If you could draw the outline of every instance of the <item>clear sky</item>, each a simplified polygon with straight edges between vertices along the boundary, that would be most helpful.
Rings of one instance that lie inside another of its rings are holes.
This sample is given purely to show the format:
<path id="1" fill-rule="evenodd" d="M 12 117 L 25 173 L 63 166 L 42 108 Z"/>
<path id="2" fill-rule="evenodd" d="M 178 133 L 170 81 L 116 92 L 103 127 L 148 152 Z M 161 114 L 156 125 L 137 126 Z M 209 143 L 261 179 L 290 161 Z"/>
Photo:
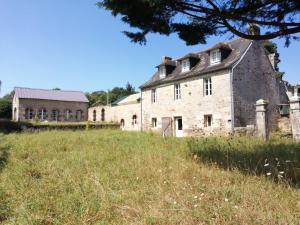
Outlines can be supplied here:
<path id="1" fill-rule="evenodd" d="M 79 90 L 87 92 L 110 89 L 116 86 L 125 86 L 127 80 L 136 88 L 152 76 L 155 71 L 155 66 L 159 64 L 163 55 L 170 56 L 176 58 L 184 55 L 189 52 L 195 52 L 208 47 L 220 41 L 228 41 L 229 36 L 211 38 L 206 45 L 187 46 L 175 34 L 167 37 L 154 34 L 148 37 L 148 45 L 142 46 L 130 42 L 120 31 L 130 29 L 118 19 L 111 16 L 109 12 L 99 9 L 95 4 L 98 0 L 0 0 L 0 80 L 2 80 L 2 89 L 0 96 L 8 93 L 16 86 L 39 88 L 59 88 L 69 90 Z M 300 42 L 293 42 L 289 48 L 285 48 L 282 40 L 275 40 L 278 45 L 281 58 L 280 69 L 286 73 L 285 79 L 292 83 L 300 83 Z"/>

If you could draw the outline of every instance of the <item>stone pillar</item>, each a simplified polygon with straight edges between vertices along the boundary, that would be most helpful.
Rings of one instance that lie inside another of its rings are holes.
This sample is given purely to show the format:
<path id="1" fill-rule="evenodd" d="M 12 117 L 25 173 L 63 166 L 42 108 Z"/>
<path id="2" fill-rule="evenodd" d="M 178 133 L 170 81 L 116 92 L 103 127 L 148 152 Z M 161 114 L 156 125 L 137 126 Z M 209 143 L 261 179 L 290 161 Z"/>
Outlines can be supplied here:
<path id="1" fill-rule="evenodd" d="M 293 96 L 290 100 L 290 113 L 292 128 L 293 138 L 296 140 L 300 141 L 300 97 L 296 96 Z"/>
<path id="2" fill-rule="evenodd" d="M 262 138 L 266 142 L 269 138 L 268 117 L 267 119 L 267 107 L 269 103 L 268 101 L 261 99 L 256 102 L 256 129 L 258 137 Z"/>

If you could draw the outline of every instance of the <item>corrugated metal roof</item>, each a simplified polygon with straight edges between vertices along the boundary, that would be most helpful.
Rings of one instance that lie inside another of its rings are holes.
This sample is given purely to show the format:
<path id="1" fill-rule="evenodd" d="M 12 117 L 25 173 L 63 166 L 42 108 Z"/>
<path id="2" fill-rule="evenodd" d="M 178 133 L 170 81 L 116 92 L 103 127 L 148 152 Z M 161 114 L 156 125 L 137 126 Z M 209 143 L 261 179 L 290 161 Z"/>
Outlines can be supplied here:
<path id="1" fill-rule="evenodd" d="M 15 87 L 14 89 L 16 97 L 23 99 L 32 99 L 51 100 L 60 101 L 81 102 L 89 102 L 87 98 L 83 92 L 77 91 L 66 91 L 60 90 L 40 89 L 27 88 L 19 87 Z"/>

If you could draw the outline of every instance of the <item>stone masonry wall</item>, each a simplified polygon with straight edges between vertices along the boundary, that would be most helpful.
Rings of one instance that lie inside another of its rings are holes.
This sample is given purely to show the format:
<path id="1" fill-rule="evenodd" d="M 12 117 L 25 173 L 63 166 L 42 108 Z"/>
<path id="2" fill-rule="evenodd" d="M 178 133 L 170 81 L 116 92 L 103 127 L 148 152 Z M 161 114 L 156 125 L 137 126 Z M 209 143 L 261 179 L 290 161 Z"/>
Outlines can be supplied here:
<path id="1" fill-rule="evenodd" d="M 255 102 L 260 99 L 266 100 L 269 102 L 268 109 L 268 126 L 273 129 L 276 128 L 276 123 L 278 116 L 278 110 L 277 106 L 280 102 L 279 89 L 279 83 L 276 81 L 275 72 L 263 47 L 259 42 L 254 41 L 248 52 L 243 59 L 233 71 L 233 84 L 234 106 L 234 111 L 235 119 L 234 123 L 235 127 L 240 127 L 248 125 L 254 125 L 256 116 L 255 109 Z"/>
<path id="2" fill-rule="evenodd" d="M 96 121 L 98 122 L 110 122 L 121 123 L 122 118 L 124 121 L 124 125 L 123 129 L 126 130 L 132 131 L 137 130 L 135 131 L 140 130 L 141 118 L 141 104 L 139 103 L 135 103 L 131 104 L 122 105 L 114 106 L 98 106 L 89 108 L 88 119 L 90 121 L 94 121 L 94 112 L 96 109 Z M 105 116 L 104 121 L 102 121 L 102 109 L 106 110 L 105 111 Z M 137 124 L 133 124 L 133 116 L 136 115 L 137 120 Z"/>
<path id="3" fill-rule="evenodd" d="M 228 69 L 222 71 L 191 79 L 178 82 L 181 87 L 181 100 L 174 100 L 174 84 L 168 84 L 157 87 L 157 103 L 151 103 L 151 89 L 142 90 L 142 110 L 143 130 L 154 130 L 158 132 L 162 132 L 162 117 L 171 117 L 174 122 L 174 117 L 182 117 L 183 125 L 183 136 L 200 135 L 215 133 L 226 133 L 231 131 L 231 106 L 230 83 L 230 77 Z M 204 96 L 204 77 L 211 77 L 212 83 L 212 96 Z M 204 127 L 204 115 L 212 115 L 212 127 Z M 151 124 L 152 118 L 157 118 L 157 128 L 152 128 Z M 174 125 L 172 129 L 174 130 Z"/>
<path id="4" fill-rule="evenodd" d="M 17 108 L 17 115 L 16 120 L 22 121 L 26 121 L 25 116 L 25 112 L 26 108 L 30 108 L 33 109 L 33 121 L 38 113 L 39 110 L 44 108 L 47 112 L 47 116 L 46 120 L 51 122 L 51 116 L 52 110 L 56 109 L 60 111 L 58 121 L 66 121 L 65 116 L 65 111 L 67 110 L 71 110 L 72 112 L 72 118 L 69 119 L 68 122 L 78 122 L 78 121 L 75 117 L 75 114 L 77 110 L 82 110 L 82 119 L 80 120 L 79 121 L 86 121 L 88 116 L 87 113 L 88 103 L 77 102 L 59 101 L 46 100 L 28 99 L 15 99 L 13 105 L 13 111 Z"/>

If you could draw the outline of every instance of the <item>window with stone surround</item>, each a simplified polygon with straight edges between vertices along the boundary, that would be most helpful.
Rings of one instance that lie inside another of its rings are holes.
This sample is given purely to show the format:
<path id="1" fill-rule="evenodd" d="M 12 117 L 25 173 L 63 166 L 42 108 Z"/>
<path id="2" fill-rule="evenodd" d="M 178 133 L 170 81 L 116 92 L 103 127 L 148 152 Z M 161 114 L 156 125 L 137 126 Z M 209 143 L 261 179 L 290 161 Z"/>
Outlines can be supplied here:
<path id="1" fill-rule="evenodd" d="M 58 121 L 59 119 L 59 110 L 57 109 L 53 109 L 51 115 L 51 119 L 54 121 Z"/>
<path id="2" fill-rule="evenodd" d="M 211 127 L 212 125 L 212 115 L 204 115 L 204 127 Z"/>
<path id="3" fill-rule="evenodd" d="M 204 78 L 204 96 L 211 96 L 212 94 L 212 81 L 211 77 L 207 77 L 209 78 Z"/>
<path id="4" fill-rule="evenodd" d="M 104 107 L 101 111 L 101 121 L 104 122 L 105 120 L 105 111 Z"/>
<path id="5" fill-rule="evenodd" d="M 214 50 L 210 52 L 210 65 L 215 65 L 220 63 L 221 61 L 221 52 L 218 48 L 217 50 Z"/>
<path id="6" fill-rule="evenodd" d="M 156 103 L 157 101 L 157 90 L 156 89 L 152 89 L 151 92 L 151 101 L 152 103 Z"/>
<path id="7" fill-rule="evenodd" d="M 93 121 L 96 122 L 97 116 L 97 111 L 95 110 L 93 110 Z"/>
<path id="8" fill-rule="evenodd" d="M 65 110 L 65 120 L 68 120 L 72 119 L 72 111 L 70 109 L 66 109 L 68 110 Z"/>
<path id="9" fill-rule="evenodd" d="M 33 118 L 34 112 L 33 114 L 33 109 L 31 108 L 26 108 L 25 111 L 25 119 L 30 120 L 34 119 Z"/>
<path id="10" fill-rule="evenodd" d="M 133 115 L 132 120 L 132 124 L 133 126 L 137 124 L 137 116 L 135 115 Z"/>
<path id="11" fill-rule="evenodd" d="M 156 128 L 157 126 L 157 118 L 152 118 L 152 128 Z"/>
<path id="12" fill-rule="evenodd" d="M 77 110 L 76 113 L 76 119 L 77 121 L 81 121 L 83 117 L 83 111 L 81 110 Z"/>
<path id="13" fill-rule="evenodd" d="M 39 108 L 38 116 L 39 120 L 43 121 L 46 120 L 48 115 L 47 114 L 47 110 L 44 108 L 40 109 Z"/>
<path id="14" fill-rule="evenodd" d="M 175 84 L 174 87 L 174 99 L 177 100 L 181 99 L 181 89 L 180 84 Z"/>

